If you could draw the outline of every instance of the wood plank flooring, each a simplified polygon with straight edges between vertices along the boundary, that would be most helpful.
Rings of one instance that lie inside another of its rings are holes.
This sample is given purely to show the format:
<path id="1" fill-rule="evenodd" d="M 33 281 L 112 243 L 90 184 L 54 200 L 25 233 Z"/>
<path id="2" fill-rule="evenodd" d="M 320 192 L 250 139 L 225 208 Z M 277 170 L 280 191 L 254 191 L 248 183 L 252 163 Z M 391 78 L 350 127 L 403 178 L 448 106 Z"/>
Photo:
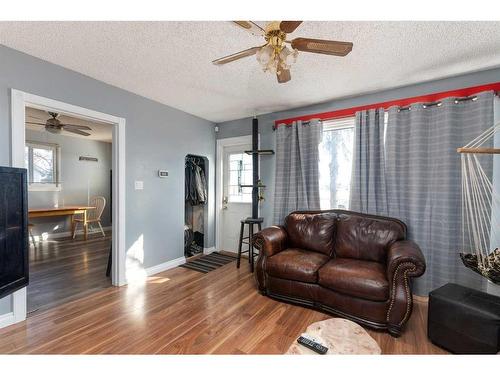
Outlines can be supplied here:
<path id="1" fill-rule="evenodd" d="M 27 288 L 28 302 L 28 314 L 34 314 L 46 309 L 80 298 L 111 286 L 111 280 L 105 275 L 111 241 L 111 232 L 107 232 L 104 238 L 99 234 L 90 235 L 88 240 L 84 241 L 78 238 L 74 240 L 70 239 L 55 239 L 38 243 L 36 249 L 31 244 L 30 249 L 30 283 Z"/>
<path id="2" fill-rule="evenodd" d="M 111 287 L 39 313 L 24 322 L 0 330 L 0 353 L 80 353 L 95 354 L 99 353 L 178 354 L 188 353 L 221 354 L 283 354 L 300 333 L 312 322 L 332 317 L 310 309 L 279 302 L 258 294 L 253 277 L 249 272 L 246 261 L 238 271 L 234 262 L 206 274 L 178 267 L 149 278 L 142 283 L 121 287 Z M 396 339 L 385 333 L 368 330 L 386 354 L 432 354 L 445 352 L 430 343 L 426 336 L 426 304 L 417 303 L 406 330 L 401 338 Z"/>

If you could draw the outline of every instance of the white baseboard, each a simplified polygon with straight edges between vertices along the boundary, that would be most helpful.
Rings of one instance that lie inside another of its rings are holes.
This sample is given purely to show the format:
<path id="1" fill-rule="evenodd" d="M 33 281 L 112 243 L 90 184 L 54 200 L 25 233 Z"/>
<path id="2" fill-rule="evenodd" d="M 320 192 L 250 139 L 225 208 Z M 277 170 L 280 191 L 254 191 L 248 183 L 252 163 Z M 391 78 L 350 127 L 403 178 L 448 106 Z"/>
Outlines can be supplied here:
<path id="1" fill-rule="evenodd" d="M 203 253 L 205 255 L 207 255 L 216 251 L 215 247 L 211 247 L 209 248 L 204 248 Z"/>
<path id="2" fill-rule="evenodd" d="M 2 315 L 0 315 L 0 328 L 2 328 L 11 325 L 15 323 L 15 319 L 14 312 L 10 312 Z"/>
<path id="3" fill-rule="evenodd" d="M 187 259 L 183 256 L 157 265 L 152 267 L 150 267 L 145 270 L 147 275 L 150 276 L 176 267 L 185 263 Z"/>
<path id="4" fill-rule="evenodd" d="M 54 239 L 70 237 L 72 236 L 72 232 L 69 231 L 65 232 L 47 233 L 47 240 Z M 42 240 L 40 235 L 34 235 L 35 239 L 37 243 L 44 241 Z M 88 234 L 90 235 L 98 233 L 100 234 L 101 233 L 99 229 L 97 230 L 89 231 Z M 107 226 L 109 227 L 103 227 L 104 232 L 112 230 L 112 226 Z M 83 229 L 78 229 L 76 232 L 77 235 L 83 235 Z"/>

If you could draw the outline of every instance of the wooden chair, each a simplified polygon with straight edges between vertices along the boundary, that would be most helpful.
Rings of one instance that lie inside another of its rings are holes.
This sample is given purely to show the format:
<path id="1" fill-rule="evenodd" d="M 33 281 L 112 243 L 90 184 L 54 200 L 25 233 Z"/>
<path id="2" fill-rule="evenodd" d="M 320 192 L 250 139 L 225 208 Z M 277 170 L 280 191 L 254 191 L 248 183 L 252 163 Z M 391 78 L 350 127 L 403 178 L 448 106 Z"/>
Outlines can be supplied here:
<path id="1" fill-rule="evenodd" d="M 90 198 L 89 205 L 96 208 L 88 210 L 87 215 L 87 224 L 92 224 L 97 223 L 104 238 L 105 237 L 105 233 L 101 224 L 101 217 L 103 212 L 106 205 L 106 199 L 101 196 L 95 196 Z M 77 229 L 78 223 L 83 223 L 84 222 L 83 218 L 73 218 L 73 239 L 75 238 Z"/>

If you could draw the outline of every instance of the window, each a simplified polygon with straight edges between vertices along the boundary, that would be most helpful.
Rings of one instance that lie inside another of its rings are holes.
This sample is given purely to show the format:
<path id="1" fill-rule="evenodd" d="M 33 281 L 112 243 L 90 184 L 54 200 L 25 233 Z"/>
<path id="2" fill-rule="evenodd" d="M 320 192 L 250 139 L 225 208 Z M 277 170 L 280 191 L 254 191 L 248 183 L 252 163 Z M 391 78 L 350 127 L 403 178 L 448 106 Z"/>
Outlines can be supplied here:
<path id="1" fill-rule="evenodd" d="M 229 155 L 229 160 L 228 201 L 234 203 L 252 203 L 252 187 L 243 187 L 240 185 L 252 185 L 253 181 L 252 170 L 252 156 L 245 153 L 233 153 Z"/>
<path id="2" fill-rule="evenodd" d="M 321 209 L 349 209 L 349 204 L 350 188 L 352 168 L 355 117 L 345 118 L 327 121 L 323 121 L 323 134 L 322 141 L 319 147 L 320 199 Z"/>
<path id="3" fill-rule="evenodd" d="M 38 190 L 45 191 L 56 191 L 60 190 L 60 174 L 59 170 L 60 166 L 59 157 L 59 145 L 31 142 L 27 142 L 25 148 L 25 165 L 28 170 L 28 182 L 29 190 L 34 191 Z"/>

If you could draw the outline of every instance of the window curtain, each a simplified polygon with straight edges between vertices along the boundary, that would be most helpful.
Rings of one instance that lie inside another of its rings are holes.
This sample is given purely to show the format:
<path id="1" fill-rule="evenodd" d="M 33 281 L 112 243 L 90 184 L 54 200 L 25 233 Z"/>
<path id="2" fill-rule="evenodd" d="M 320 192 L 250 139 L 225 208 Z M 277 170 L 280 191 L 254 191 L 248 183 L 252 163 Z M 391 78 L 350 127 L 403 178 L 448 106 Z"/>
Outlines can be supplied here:
<path id="1" fill-rule="evenodd" d="M 388 215 L 399 218 L 408 225 L 408 237 L 413 240 L 421 247 L 427 262 L 426 274 L 414 281 L 414 292 L 419 295 L 426 295 L 430 291 L 448 282 L 455 282 L 477 288 L 485 288 L 485 280 L 462 265 L 459 254 L 462 243 L 462 232 L 461 171 L 460 156 L 455 149 L 464 145 L 493 125 L 493 92 L 484 92 L 476 96 L 476 100 L 457 101 L 453 98 L 442 100 L 440 105 L 427 106 L 422 104 L 411 105 L 410 110 L 393 107 L 389 109 L 386 139 L 386 168 L 385 179 L 388 202 Z M 480 156 L 481 165 L 491 180 L 492 173 L 492 156 Z"/>
<path id="2" fill-rule="evenodd" d="M 276 155 L 274 209 L 274 215 L 273 222 L 278 225 L 283 223 L 286 216 L 291 212 L 297 210 L 309 210 L 320 209 L 319 180 L 319 147 L 322 137 L 322 123 L 316 120 L 312 120 L 305 124 L 300 121 L 295 122 L 289 126 L 281 125 L 276 128 Z"/>
<path id="3" fill-rule="evenodd" d="M 359 212 L 383 215 L 387 215 L 387 199 L 385 179 L 384 122 L 384 108 L 356 112 L 353 154 L 353 166 L 350 199 L 350 210 Z"/>

